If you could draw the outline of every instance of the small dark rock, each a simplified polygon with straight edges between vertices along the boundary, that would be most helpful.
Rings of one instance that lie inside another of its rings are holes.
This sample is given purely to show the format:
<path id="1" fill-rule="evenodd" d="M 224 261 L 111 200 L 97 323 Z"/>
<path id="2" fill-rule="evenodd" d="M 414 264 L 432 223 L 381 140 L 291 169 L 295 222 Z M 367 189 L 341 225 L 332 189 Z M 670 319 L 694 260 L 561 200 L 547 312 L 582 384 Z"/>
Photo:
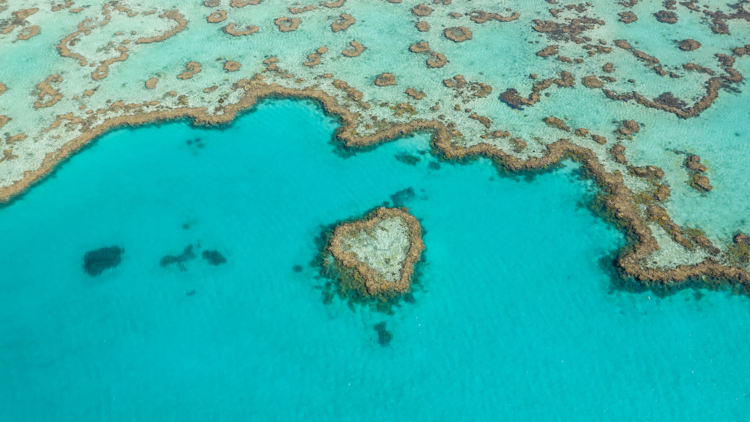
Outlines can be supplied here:
<path id="1" fill-rule="evenodd" d="M 378 343 L 383 347 L 388 347 L 393 337 L 392 333 L 388 332 L 386 328 L 386 322 L 382 322 L 374 325 L 374 329 L 378 334 Z"/>
<path id="2" fill-rule="evenodd" d="M 410 165 L 415 165 L 421 160 L 420 157 L 405 153 L 401 153 L 394 156 L 399 162 Z"/>
<path id="3" fill-rule="evenodd" d="M 222 254 L 215 250 L 206 250 L 202 253 L 202 257 L 207 260 L 210 265 L 217 266 L 227 262 L 226 258 Z"/>
<path id="4" fill-rule="evenodd" d="M 113 246 L 111 247 L 106 247 L 96 250 L 87 252 L 84 257 L 84 271 L 89 275 L 93 277 L 100 275 L 104 270 L 118 266 L 121 261 L 121 257 L 124 249 L 117 246 Z"/>
<path id="5" fill-rule="evenodd" d="M 299 273 L 303 271 L 303 267 L 300 265 L 294 265 L 293 268 L 292 268 L 295 273 Z"/>

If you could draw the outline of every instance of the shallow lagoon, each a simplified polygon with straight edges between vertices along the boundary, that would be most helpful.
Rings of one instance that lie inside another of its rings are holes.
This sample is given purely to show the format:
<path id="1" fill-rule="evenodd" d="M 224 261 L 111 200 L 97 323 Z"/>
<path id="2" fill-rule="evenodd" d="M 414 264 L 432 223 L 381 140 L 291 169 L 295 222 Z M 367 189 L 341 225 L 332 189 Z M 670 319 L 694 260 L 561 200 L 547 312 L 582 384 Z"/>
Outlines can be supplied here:
<path id="1" fill-rule="evenodd" d="M 466 165 L 434 162 L 426 135 L 403 139 L 347 158 L 338 155 L 330 137 L 336 125 L 315 106 L 305 102 L 271 100 L 224 129 L 198 129 L 179 123 L 113 132 L 62 165 L 55 174 L 0 211 L 0 408 L 0 419 L 25 421 L 238 420 L 497 420 L 738 420 L 747 416 L 749 379 L 743 359 L 750 350 L 750 300 L 726 293 L 685 290 L 667 298 L 614 291 L 600 261 L 624 243 L 620 234 L 580 204 L 590 194 L 591 184 L 577 179 L 573 163 L 532 180 L 504 177 L 485 159 Z M 322 226 L 360 215 L 411 186 L 417 195 L 403 204 L 422 221 L 427 248 L 415 304 L 406 304 L 391 316 L 358 307 L 353 313 L 343 300 L 323 305 L 316 270 L 310 266 Z M 114 244 L 124 248 L 121 265 L 93 279 L 82 270 L 85 252 Z M 180 266 L 159 264 L 164 255 L 178 255 L 192 243 L 198 256 Z M 384 321 L 393 338 L 388 347 L 380 347 L 374 325 Z M 203 250 L 218 250 L 228 261 L 215 267 L 199 256 Z M 406 153 L 421 158 L 414 166 L 395 158 Z"/>

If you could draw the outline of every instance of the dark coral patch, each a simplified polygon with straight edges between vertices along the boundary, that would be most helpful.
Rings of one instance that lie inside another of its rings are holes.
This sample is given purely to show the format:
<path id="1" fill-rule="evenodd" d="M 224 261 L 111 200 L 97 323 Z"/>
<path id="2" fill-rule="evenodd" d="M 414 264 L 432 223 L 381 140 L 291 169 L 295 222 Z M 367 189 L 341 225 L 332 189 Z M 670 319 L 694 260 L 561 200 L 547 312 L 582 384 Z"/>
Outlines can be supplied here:
<path id="1" fill-rule="evenodd" d="M 422 160 L 418 157 L 407 153 L 401 153 L 394 156 L 396 160 L 405 164 L 411 165 L 415 165 Z"/>
<path id="2" fill-rule="evenodd" d="M 171 264 L 176 263 L 181 271 L 185 271 L 186 270 L 183 263 L 196 257 L 195 253 L 193 251 L 193 245 L 188 245 L 183 251 L 180 255 L 167 255 L 163 257 L 160 261 L 160 266 L 165 267 Z"/>
<path id="3" fill-rule="evenodd" d="M 386 322 L 382 322 L 374 325 L 374 329 L 378 335 L 378 342 L 380 346 L 385 347 L 389 346 L 391 341 L 393 338 L 393 334 L 386 329 Z"/>
<path id="4" fill-rule="evenodd" d="M 210 265 L 217 266 L 227 262 L 226 258 L 222 254 L 215 250 L 206 250 L 202 252 L 202 257 L 207 260 Z"/>
<path id="5" fill-rule="evenodd" d="M 401 190 L 390 196 L 391 201 L 394 207 L 401 207 L 405 205 L 405 202 L 414 199 L 416 196 L 415 190 L 411 186 L 408 189 Z"/>
<path id="6" fill-rule="evenodd" d="M 104 270 L 117 267 L 121 262 L 121 257 L 124 252 L 124 249 L 117 246 L 110 247 L 105 247 L 100 249 L 87 252 L 84 257 L 84 271 L 89 275 L 93 277 L 100 275 Z"/>

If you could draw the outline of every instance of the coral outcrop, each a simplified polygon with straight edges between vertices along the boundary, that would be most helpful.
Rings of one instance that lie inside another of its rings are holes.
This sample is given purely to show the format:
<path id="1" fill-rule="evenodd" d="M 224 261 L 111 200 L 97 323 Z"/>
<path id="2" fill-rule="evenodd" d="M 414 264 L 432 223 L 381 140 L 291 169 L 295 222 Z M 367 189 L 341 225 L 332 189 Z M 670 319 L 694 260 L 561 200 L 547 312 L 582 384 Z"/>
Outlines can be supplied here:
<path id="1" fill-rule="evenodd" d="M 353 271 L 349 276 L 361 281 L 369 295 L 374 295 L 386 292 L 396 292 L 403 293 L 409 291 L 415 266 L 419 260 L 424 249 L 421 226 L 415 217 L 409 214 L 407 208 L 378 208 L 360 220 L 339 225 L 335 230 L 328 249 L 341 267 Z"/>

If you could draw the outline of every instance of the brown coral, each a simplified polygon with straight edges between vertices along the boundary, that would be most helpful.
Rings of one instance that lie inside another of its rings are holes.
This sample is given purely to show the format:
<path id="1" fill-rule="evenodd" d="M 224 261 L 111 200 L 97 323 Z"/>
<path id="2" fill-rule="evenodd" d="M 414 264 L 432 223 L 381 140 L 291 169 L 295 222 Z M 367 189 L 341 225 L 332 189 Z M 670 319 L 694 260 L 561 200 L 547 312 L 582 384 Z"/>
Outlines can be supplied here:
<path id="1" fill-rule="evenodd" d="M 279 17 L 273 23 L 278 26 L 280 32 L 290 32 L 295 31 L 301 22 L 300 18 Z"/>
<path id="2" fill-rule="evenodd" d="M 222 28 L 223 32 L 233 36 L 244 36 L 253 34 L 259 31 L 259 27 L 251 25 L 246 26 L 244 30 L 238 30 L 235 23 L 231 23 Z"/>
<path id="3" fill-rule="evenodd" d="M 570 129 L 564 121 L 556 117 L 552 116 L 551 117 L 547 117 L 543 119 L 544 123 L 545 123 L 549 126 L 555 127 L 562 130 L 569 132 L 570 132 Z"/>
<path id="4" fill-rule="evenodd" d="M 375 82 L 374 80 L 375 85 L 383 87 L 384 86 L 394 85 L 396 84 L 396 80 L 395 76 L 391 73 L 382 73 L 376 77 Z"/>
<path id="5" fill-rule="evenodd" d="M 229 60 L 225 62 L 224 67 L 223 67 L 226 72 L 233 72 L 238 71 L 241 67 L 242 65 L 238 62 Z"/>
<path id="6" fill-rule="evenodd" d="M 424 98 L 425 97 L 425 93 L 420 91 L 418 91 L 414 88 L 409 88 L 405 91 L 406 95 L 407 95 L 415 99 L 416 100 L 420 100 Z"/>
<path id="7" fill-rule="evenodd" d="M 41 31 L 39 27 L 35 25 L 31 25 L 22 29 L 17 35 L 16 41 L 27 40 L 41 33 Z"/>
<path id="8" fill-rule="evenodd" d="M 192 62 L 187 63 L 185 71 L 176 77 L 183 80 L 190 79 L 196 74 L 202 71 L 200 63 L 191 61 Z"/>
<path id="9" fill-rule="evenodd" d="M 421 235 L 422 230 L 418 220 L 409 213 L 407 208 L 378 208 L 360 220 L 350 223 L 344 223 L 336 228 L 328 249 L 335 258 L 337 263 L 341 266 L 357 272 L 360 276 L 354 278 L 362 280 L 367 294 L 372 295 L 388 292 L 409 292 L 414 267 L 419 260 L 424 249 L 424 245 Z M 344 239 L 354 232 L 371 231 L 382 221 L 390 218 L 400 218 L 407 224 L 409 241 L 410 245 L 407 254 L 400 271 L 400 277 L 395 281 L 387 281 L 375 270 L 359 259 L 357 255 L 344 249 Z"/>
<path id="10" fill-rule="evenodd" d="M 679 48 L 684 51 L 692 51 L 696 50 L 701 47 L 701 43 L 693 39 L 686 39 L 679 42 Z"/>
<path id="11" fill-rule="evenodd" d="M 585 76 L 582 80 L 583 85 L 587 87 L 588 88 L 600 88 L 603 86 L 603 82 L 596 77 L 596 76 L 591 75 L 589 76 Z"/>
<path id="12" fill-rule="evenodd" d="M 356 41 L 351 41 L 350 44 L 351 48 L 346 48 L 341 54 L 347 57 L 356 57 L 363 53 L 365 49 L 365 48 L 362 44 Z"/>
<path id="13" fill-rule="evenodd" d="M 619 21 L 624 22 L 622 23 L 628 24 L 632 23 L 638 20 L 637 16 L 634 13 L 630 12 L 620 12 L 619 15 L 620 16 Z"/>
<path id="14" fill-rule="evenodd" d="M 53 88 L 51 84 L 61 83 L 63 79 L 60 75 L 56 74 L 48 77 L 37 85 L 38 92 L 38 98 L 34 104 L 34 108 L 44 108 L 49 107 L 55 104 L 63 98 L 63 96 L 57 89 Z M 47 101 L 46 96 L 53 97 Z"/>
<path id="15" fill-rule="evenodd" d="M 350 26 L 355 23 L 355 19 L 351 15 L 347 14 L 341 14 L 339 20 L 331 24 L 332 31 L 335 33 L 346 29 Z"/>
<path id="16" fill-rule="evenodd" d="M 545 58 L 550 56 L 557 55 L 558 53 L 558 45 L 552 45 L 547 47 L 546 47 L 536 53 L 537 56 Z"/>
<path id="17" fill-rule="evenodd" d="M 662 10 L 658 12 L 654 14 L 654 15 L 658 21 L 664 23 L 673 24 L 677 22 L 678 20 L 677 14 L 671 11 L 663 10 Z"/>
<path id="18" fill-rule="evenodd" d="M 429 15 L 432 13 L 433 9 L 428 6 L 424 4 L 420 3 L 413 8 L 411 10 L 412 13 L 417 16 L 424 17 Z"/>
<path id="19" fill-rule="evenodd" d="M 445 37 L 455 42 L 462 42 L 467 40 L 471 40 L 473 36 L 471 31 L 469 28 L 462 26 L 457 27 L 445 28 L 444 33 Z"/>
<path id="20" fill-rule="evenodd" d="M 207 21 L 210 23 L 218 23 L 223 21 L 227 19 L 227 12 L 224 10 L 220 10 L 211 14 L 207 17 Z"/>

